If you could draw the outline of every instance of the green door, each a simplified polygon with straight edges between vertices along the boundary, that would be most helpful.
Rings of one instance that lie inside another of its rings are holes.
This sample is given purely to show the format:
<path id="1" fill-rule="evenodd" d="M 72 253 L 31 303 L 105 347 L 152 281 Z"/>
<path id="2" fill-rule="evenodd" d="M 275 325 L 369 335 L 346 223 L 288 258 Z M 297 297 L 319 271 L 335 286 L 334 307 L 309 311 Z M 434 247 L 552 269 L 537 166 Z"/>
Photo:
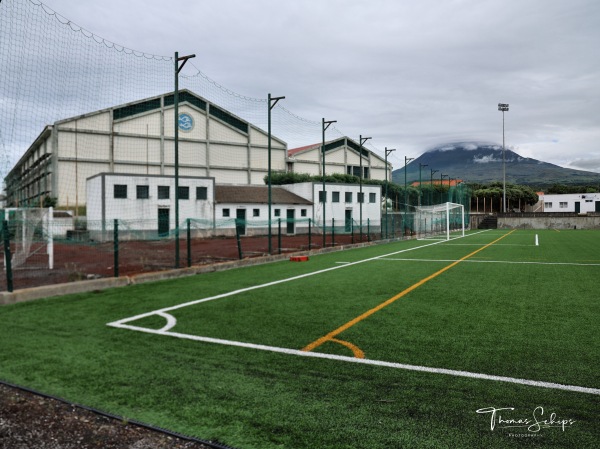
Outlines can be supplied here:
<path id="1" fill-rule="evenodd" d="M 289 234 L 294 234 L 295 232 L 295 227 L 294 223 L 295 217 L 295 210 L 293 209 L 288 209 L 287 212 L 287 226 L 286 233 Z"/>
<path id="2" fill-rule="evenodd" d="M 600 212 L 600 201 L 596 201 L 595 204 L 595 212 Z"/>
<path id="3" fill-rule="evenodd" d="M 246 233 L 246 210 L 244 209 L 237 209 L 236 214 L 236 226 L 238 234 L 239 235 L 245 235 Z"/>
<path id="4" fill-rule="evenodd" d="M 345 232 L 351 232 L 352 230 L 352 225 L 353 221 L 352 214 L 352 209 L 346 209 L 345 214 Z"/>
<path id="5" fill-rule="evenodd" d="M 158 232 L 159 236 L 165 236 L 169 234 L 169 223 L 170 219 L 169 214 L 169 208 L 158 208 Z"/>
<path id="6" fill-rule="evenodd" d="M 581 210 L 580 203 L 578 200 L 576 203 L 575 201 L 575 213 L 580 213 Z"/>

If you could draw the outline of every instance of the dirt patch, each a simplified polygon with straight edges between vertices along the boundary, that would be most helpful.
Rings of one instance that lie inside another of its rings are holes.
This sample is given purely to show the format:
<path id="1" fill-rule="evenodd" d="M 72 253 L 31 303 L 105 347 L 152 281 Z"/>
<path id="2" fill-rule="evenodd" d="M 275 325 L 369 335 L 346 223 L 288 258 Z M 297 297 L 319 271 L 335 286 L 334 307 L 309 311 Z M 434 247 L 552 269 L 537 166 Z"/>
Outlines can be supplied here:
<path id="1" fill-rule="evenodd" d="M 119 420 L 96 414 L 85 409 L 56 400 L 36 395 L 32 393 L 0 384 L 0 449 L 167 449 L 206 449 L 213 447 L 194 441 L 189 441 Z"/>

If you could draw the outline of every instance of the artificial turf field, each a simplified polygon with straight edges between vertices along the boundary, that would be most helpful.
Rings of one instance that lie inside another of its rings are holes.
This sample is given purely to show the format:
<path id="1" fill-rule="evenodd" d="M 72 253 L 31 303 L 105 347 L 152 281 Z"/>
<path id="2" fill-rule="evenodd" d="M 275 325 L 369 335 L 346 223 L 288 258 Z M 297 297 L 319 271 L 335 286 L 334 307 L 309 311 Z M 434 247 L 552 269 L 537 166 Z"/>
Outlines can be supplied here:
<path id="1" fill-rule="evenodd" d="M 596 231 L 523 231 L 492 230 L 472 232 L 449 240 L 404 241 L 314 256 L 304 263 L 281 262 L 123 288 L 0 307 L 0 378 L 129 418 L 240 448 L 499 448 L 522 447 L 593 448 L 600 439 L 600 335 L 600 233 Z"/>

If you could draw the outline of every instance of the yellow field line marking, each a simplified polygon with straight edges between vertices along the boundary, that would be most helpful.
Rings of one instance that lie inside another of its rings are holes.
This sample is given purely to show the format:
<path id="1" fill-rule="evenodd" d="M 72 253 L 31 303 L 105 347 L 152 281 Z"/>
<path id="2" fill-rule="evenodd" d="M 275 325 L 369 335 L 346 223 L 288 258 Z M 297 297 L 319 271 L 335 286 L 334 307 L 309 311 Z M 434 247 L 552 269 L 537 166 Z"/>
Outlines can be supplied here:
<path id="1" fill-rule="evenodd" d="M 350 349 L 356 358 L 364 358 L 364 352 L 359 348 L 355 345 L 347 341 L 334 338 L 331 338 L 330 341 L 343 345 Z"/>
<path id="2" fill-rule="evenodd" d="M 419 281 L 396 295 L 373 308 L 367 311 L 322 337 L 307 345 L 301 350 L 306 352 L 311 351 L 328 341 L 332 341 L 337 335 L 341 333 L 380 310 L 396 301 L 431 280 L 460 263 L 501 240 L 516 231 L 512 231 L 456 261 L 450 264 L 429 276 Z"/>

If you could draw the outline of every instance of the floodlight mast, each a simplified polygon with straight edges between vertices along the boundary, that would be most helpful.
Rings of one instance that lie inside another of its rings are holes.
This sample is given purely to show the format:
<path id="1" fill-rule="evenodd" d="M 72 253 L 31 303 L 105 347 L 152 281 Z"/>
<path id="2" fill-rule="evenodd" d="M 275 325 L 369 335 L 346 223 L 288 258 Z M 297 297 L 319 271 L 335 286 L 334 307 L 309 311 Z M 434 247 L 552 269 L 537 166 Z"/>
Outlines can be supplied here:
<path id="1" fill-rule="evenodd" d="M 419 191 L 418 206 L 421 206 L 422 186 L 422 180 L 421 171 L 423 167 L 427 167 L 428 165 L 429 164 L 425 164 L 419 163 Z"/>
<path id="2" fill-rule="evenodd" d="M 325 248 L 326 246 L 326 210 L 326 188 L 325 173 L 326 175 L 325 166 L 325 132 L 331 124 L 338 122 L 335 120 L 326 121 L 325 118 L 322 118 L 322 145 L 321 149 L 322 153 L 322 168 L 323 206 L 323 236 L 322 247 Z"/>
<path id="3" fill-rule="evenodd" d="M 389 149 L 385 146 L 385 171 L 386 175 L 385 184 L 385 232 L 386 240 L 388 237 L 388 164 L 387 159 L 388 155 L 397 150 L 395 149 Z"/>
<path id="4" fill-rule="evenodd" d="M 359 222 L 360 230 L 360 242 L 362 242 L 363 238 L 362 226 L 363 204 L 364 200 L 363 195 L 362 181 L 363 177 L 363 168 L 362 164 L 363 152 L 362 148 L 364 143 L 372 137 L 363 137 L 360 134 L 359 139 L 360 144 L 359 147 L 360 173 L 359 182 L 360 182 L 359 205 L 359 210 L 360 218 Z"/>
<path id="5" fill-rule="evenodd" d="M 404 190 L 405 194 L 404 205 L 403 229 L 403 238 L 406 227 L 406 215 L 408 203 L 407 179 L 407 167 L 408 163 L 414 160 L 414 158 L 409 158 L 405 155 L 404 174 Z"/>
<path id="6" fill-rule="evenodd" d="M 509 104 L 499 103 L 498 106 L 498 110 L 502 112 L 503 122 L 503 152 L 502 150 L 503 158 L 503 213 L 506 213 L 506 173 L 505 150 L 505 125 L 504 112 L 509 111 Z"/>
<path id="7" fill-rule="evenodd" d="M 272 186 L 271 177 L 272 173 L 271 166 L 271 152 L 272 146 L 271 142 L 272 138 L 271 129 L 271 111 L 275 106 L 279 100 L 285 99 L 285 96 L 276 97 L 272 97 L 270 93 L 268 95 L 268 251 L 269 255 L 272 254 Z"/>

